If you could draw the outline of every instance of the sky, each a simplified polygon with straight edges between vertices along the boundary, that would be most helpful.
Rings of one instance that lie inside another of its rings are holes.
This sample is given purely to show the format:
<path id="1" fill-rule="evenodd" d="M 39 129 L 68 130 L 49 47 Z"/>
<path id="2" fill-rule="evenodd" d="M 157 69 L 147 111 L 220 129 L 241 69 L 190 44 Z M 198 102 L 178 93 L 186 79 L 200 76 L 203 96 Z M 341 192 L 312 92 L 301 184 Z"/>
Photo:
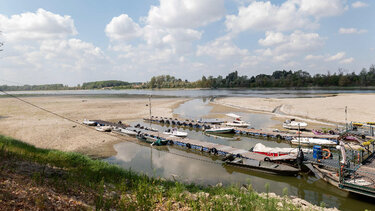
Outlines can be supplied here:
<path id="1" fill-rule="evenodd" d="M 120 80 L 132 82 L 148 81 L 153 76 L 165 74 L 188 80 L 196 80 L 204 76 L 224 76 L 236 70 L 242 75 L 252 76 L 263 73 L 269 74 L 276 70 L 303 70 L 314 74 L 341 71 L 345 73 L 358 72 L 375 63 L 375 17 L 373 1 L 339 0 L 277 0 L 273 1 L 245 0 L 143 0 L 136 1 L 112 0 L 105 1 L 91 0 L 33 0 L 14 0 L 10 1 L 0 0 L 0 41 L 4 43 L 0 56 L 0 84 L 43 84 L 60 83 L 68 85 L 76 85 L 85 82 L 103 80 Z"/>

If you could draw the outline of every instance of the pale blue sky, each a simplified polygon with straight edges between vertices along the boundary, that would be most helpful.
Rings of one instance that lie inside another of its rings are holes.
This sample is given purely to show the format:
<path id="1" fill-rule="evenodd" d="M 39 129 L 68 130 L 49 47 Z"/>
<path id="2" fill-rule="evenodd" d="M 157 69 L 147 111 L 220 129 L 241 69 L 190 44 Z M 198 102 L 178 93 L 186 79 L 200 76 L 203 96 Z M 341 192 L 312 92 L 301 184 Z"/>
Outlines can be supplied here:
<path id="1" fill-rule="evenodd" d="M 3 33 L 1 38 L 5 43 L 4 50 L 0 56 L 0 78 L 29 84 L 60 83 L 72 85 L 88 81 L 112 79 L 131 81 L 148 81 L 153 75 L 168 74 L 184 79 L 193 80 L 199 79 L 202 75 L 225 75 L 234 70 L 250 76 L 262 73 L 270 73 L 279 69 L 305 70 L 313 74 L 318 73 L 335 72 L 339 67 L 347 71 L 360 71 L 363 67 L 367 68 L 375 62 L 375 18 L 372 2 L 368 0 L 359 1 L 339 0 L 299 0 L 273 1 L 233 0 L 229 1 L 215 0 L 111 1 L 74 1 L 40 0 L 34 1 L 20 0 L 6 1 L 0 0 L 0 29 Z"/>

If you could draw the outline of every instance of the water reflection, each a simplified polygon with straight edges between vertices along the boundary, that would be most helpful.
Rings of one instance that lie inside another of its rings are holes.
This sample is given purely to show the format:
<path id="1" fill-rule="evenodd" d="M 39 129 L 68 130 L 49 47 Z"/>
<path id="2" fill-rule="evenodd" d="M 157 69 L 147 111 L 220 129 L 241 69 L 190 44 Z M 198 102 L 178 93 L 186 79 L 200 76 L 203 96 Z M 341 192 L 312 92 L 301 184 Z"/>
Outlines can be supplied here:
<path id="1" fill-rule="evenodd" d="M 214 185 L 221 182 L 225 185 L 232 184 L 246 184 L 250 181 L 254 189 L 260 192 L 264 192 L 266 183 L 270 183 L 270 191 L 278 194 L 282 194 L 282 190 L 286 187 L 290 195 L 294 195 L 305 199 L 315 204 L 319 205 L 322 201 L 330 207 L 336 207 L 349 210 L 353 209 L 358 210 L 368 208 L 375 208 L 372 204 L 345 197 L 346 194 L 322 181 L 310 176 L 305 175 L 294 177 L 281 176 L 266 174 L 260 172 L 247 170 L 220 164 L 218 158 L 212 157 L 202 153 L 183 149 L 175 146 L 154 148 L 129 142 L 126 142 L 115 145 L 115 149 L 119 154 L 106 160 L 118 164 L 126 169 L 131 169 L 137 172 L 141 172 L 154 177 L 162 177 L 173 180 L 175 179 L 187 183 L 192 182 L 203 185 Z"/>

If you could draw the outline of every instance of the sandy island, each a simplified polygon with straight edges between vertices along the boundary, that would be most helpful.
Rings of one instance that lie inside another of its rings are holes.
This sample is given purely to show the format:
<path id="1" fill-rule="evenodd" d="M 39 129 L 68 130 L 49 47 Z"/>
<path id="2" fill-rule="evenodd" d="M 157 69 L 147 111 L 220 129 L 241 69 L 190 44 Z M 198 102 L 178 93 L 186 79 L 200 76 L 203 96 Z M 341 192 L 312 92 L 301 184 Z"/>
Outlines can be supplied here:
<path id="1" fill-rule="evenodd" d="M 0 134 L 12 137 L 42 148 L 56 149 L 64 151 L 72 151 L 84 153 L 92 156 L 105 157 L 116 154 L 113 145 L 124 140 L 124 135 L 118 138 L 107 135 L 63 119 L 39 109 L 38 109 L 13 98 L 0 98 Z M 48 97 L 23 97 L 22 99 L 63 116 L 81 123 L 85 119 L 98 119 L 116 122 L 120 120 L 124 123 L 142 118 L 149 115 L 149 109 L 145 106 L 148 102 L 148 98 L 94 98 L 70 97 L 66 96 L 56 97 L 46 96 Z M 182 98 L 154 98 L 152 101 L 152 110 L 153 114 L 161 116 L 172 117 L 172 109 L 187 100 Z"/>
<path id="2" fill-rule="evenodd" d="M 218 99 L 213 103 L 239 109 L 250 112 L 259 112 L 273 114 L 277 117 L 283 118 L 290 117 L 295 117 L 314 122 L 328 122 L 336 124 L 345 124 L 345 106 L 347 106 L 347 121 L 371 122 L 375 122 L 375 94 L 338 94 L 340 95 L 315 98 L 285 98 L 281 99 L 275 98 L 254 98 L 234 97 L 222 98 Z"/>

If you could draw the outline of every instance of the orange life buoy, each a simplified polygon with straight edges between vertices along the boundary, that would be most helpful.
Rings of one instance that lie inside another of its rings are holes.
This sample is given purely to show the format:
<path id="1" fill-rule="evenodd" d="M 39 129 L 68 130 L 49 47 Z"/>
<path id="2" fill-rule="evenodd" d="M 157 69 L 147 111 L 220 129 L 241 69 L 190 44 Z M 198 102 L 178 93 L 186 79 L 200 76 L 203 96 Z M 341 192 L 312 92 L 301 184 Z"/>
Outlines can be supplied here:
<path id="1" fill-rule="evenodd" d="M 330 150 L 328 149 L 322 149 L 322 151 L 326 151 L 327 152 L 327 156 L 323 157 L 323 159 L 327 159 L 330 158 L 331 154 Z"/>

